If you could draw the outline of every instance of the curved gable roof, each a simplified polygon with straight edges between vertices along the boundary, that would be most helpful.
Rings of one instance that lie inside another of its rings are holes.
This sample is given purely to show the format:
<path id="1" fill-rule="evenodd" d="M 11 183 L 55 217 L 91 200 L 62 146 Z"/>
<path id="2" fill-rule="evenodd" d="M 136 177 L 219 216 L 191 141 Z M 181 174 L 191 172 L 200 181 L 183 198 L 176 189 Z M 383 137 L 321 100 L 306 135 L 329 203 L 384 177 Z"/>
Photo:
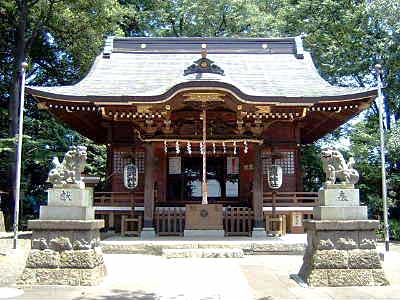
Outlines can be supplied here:
<path id="1" fill-rule="evenodd" d="M 376 95 L 375 90 L 349 88 L 333 86 L 320 77 L 314 65 L 310 54 L 303 51 L 298 38 L 266 39 L 151 38 L 122 38 L 109 40 L 102 55 L 97 57 L 88 75 L 75 85 L 50 87 L 28 87 L 27 91 L 36 96 L 61 100 L 93 100 L 143 102 L 159 101 L 165 99 L 181 88 L 216 87 L 232 91 L 242 99 L 257 102 L 267 102 L 272 100 L 282 102 L 298 102 L 311 103 L 323 100 L 333 100 L 352 99 Z M 208 73 L 198 73 L 184 76 L 184 70 L 200 58 L 201 44 L 206 44 L 209 58 L 224 71 L 224 75 Z"/>

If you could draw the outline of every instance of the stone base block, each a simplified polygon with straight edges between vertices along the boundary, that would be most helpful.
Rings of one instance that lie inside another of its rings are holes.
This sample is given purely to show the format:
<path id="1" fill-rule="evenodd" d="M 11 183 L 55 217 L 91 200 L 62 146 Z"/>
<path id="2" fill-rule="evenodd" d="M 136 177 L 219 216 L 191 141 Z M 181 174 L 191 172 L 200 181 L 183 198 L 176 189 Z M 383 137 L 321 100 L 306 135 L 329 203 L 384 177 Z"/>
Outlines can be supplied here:
<path id="1" fill-rule="evenodd" d="M 40 206 L 40 220 L 94 220 L 95 212 L 93 207 L 69 206 Z"/>
<path id="2" fill-rule="evenodd" d="M 330 188 L 324 189 L 319 190 L 318 195 L 319 201 L 321 206 L 359 206 L 359 190 L 352 188 L 343 188 L 345 189 L 337 188 Z"/>
<path id="3" fill-rule="evenodd" d="M 32 249 L 38 249 L 42 250 L 47 249 L 57 250 L 56 248 L 62 247 L 65 250 L 82 250 L 91 249 L 99 245 L 100 239 L 99 229 L 104 228 L 104 220 L 91 220 L 87 221 L 67 220 L 28 220 L 28 226 L 32 231 Z"/>
<path id="4" fill-rule="evenodd" d="M 162 249 L 162 255 L 167 258 L 243 258 L 244 254 L 242 249 L 224 249 L 220 248 L 216 249 L 208 248 L 203 249 Z"/>
<path id="5" fill-rule="evenodd" d="M 4 232 L 6 231 L 5 228 L 4 216 L 2 211 L 0 211 L 0 232 Z"/>
<path id="6" fill-rule="evenodd" d="M 224 237 L 225 233 L 224 230 L 184 230 L 184 237 Z"/>
<path id="7" fill-rule="evenodd" d="M 59 285 L 82 286 L 91 286 L 100 284 L 106 274 L 105 264 L 103 264 L 91 269 L 73 268 L 49 268 L 51 269 L 44 268 L 40 268 L 36 269 L 32 268 L 25 268 L 22 275 L 17 281 L 17 285 Z"/>
<path id="8" fill-rule="evenodd" d="M 93 192 L 91 188 L 50 188 L 48 191 L 48 205 L 51 206 L 68 206 L 66 207 L 72 206 L 91 207 L 93 204 Z"/>
<path id="9" fill-rule="evenodd" d="M 318 206 L 313 209 L 314 220 L 367 220 L 368 218 L 367 210 L 367 206 Z"/>
<path id="10" fill-rule="evenodd" d="M 387 285 L 389 284 L 385 277 L 377 251 L 375 242 L 376 238 L 375 231 L 379 225 L 378 221 L 363 220 L 347 221 L 328 221 L 308 220 L 304 222 L 308 243 L 303 259 L 303 264 L 299 272 L 299 276 L 310 286 L 354 286 Z"/>
<path id="11" fill-rule="evenodd" d="M 152 227 L 145 227 L 143 228 L 142 229 L 142 230 L 140 234 L 140 237 L 143 239 L 151 239 L 156 237 L 156 233 L 154 228 Z"/>
<path id="12" fill-rule="evenodd" d="M 266 228 L 261 227 L 261 228 L 254 227 L 252 231 L 252 237 L 255 238 L 265 238 L 267 237 L 267 233 L 265 229 Z"/>
<path id="13" fill-rule="evenodd" d="M 62 220 L 28 220 L 28 228 L 32 230 L 67 230 L 98 230 L 104 227 L 104 220 L 71 220 L 66 219 Z"/>
<path id="14" fill-rule="evenodd" d="M 307 285 L 314 287 L 328 287 L 326 286 L 334 287 L 357 286 L 384 286 L 389 284 L 385 277 L 384 273 L 382 269 L 312 269 L 308 275 Z"/>
<path id="15" fill-rule="evenodd" d="M 22 275 L 16 282 L 21 285 L 95 285 L 99 284 L 106 274 L 106 270 L 104 264 L 102 252 L 100 247 L 87 250 L 63 250 L 57 251 L 49 249 L 42 250 L 32 249 L 27 259 L 27 263 Z"/>

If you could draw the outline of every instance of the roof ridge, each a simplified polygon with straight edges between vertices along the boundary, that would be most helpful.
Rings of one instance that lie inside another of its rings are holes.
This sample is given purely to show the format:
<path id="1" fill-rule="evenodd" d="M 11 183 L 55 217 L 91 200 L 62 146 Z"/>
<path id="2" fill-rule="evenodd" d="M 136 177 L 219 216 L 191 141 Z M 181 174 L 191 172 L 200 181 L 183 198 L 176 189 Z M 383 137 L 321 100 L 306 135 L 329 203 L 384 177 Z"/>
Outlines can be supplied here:
<path id="1" fill-rule="evenodd" d="M 292 54 L 299 59 L 303 58 L 302 36 L 292 37 L 248 37 L 244 38 L 236 37 L 120 37 L 110 36 L 106 38 L 103 54 L 103 58 L 110 58 L 111 52 L 128 53 L 199 53 L 204 46 L 209 53 L 240 53 L 263 54 Z"/>
<path id="2" fill-rule="evenodd" d="M 160 40 L 160 41 L 165 40 L 173 40 L 180 41 L 178 40 L 187 41 L 191 41 L 189 40 L 198 41 L 206 40 L 217 41 L 230 41 L 228 40 L 236 41 L 240 40 L 245 42 L 246 41 L 256 41 L 260 40 L 279 41 L 286 41 L 290 40 L 294 41 L 296 37 L 297 36 L 277 37 L 121 37 L 113 36 L 114 41 L 115 40 L 140 40 L 145 39 L 151 41 L 151 40 L 155 41 Z"/>

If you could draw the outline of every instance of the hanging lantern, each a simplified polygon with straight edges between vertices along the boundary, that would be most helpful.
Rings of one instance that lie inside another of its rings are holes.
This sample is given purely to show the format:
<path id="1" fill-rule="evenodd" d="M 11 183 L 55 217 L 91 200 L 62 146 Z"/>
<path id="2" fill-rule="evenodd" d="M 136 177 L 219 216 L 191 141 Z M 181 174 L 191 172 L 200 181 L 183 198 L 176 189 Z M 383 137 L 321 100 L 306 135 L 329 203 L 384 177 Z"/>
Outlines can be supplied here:
<path id="1" fill-rule="evenodd" d="M 226 146 L 225 142 L 222 143 L 223 149 L 223 153 L 226 153 Z"/>
<path id="2" fill-rule="evenodd" d="M 282 167 L 277 165 L 269 165 L 267 171 L 268 184 L 270 188 L 274 190 L 279 189 L 282 185 L 282 176 L 283 172 L 282 171 Z"/>
<path id="3" fill-rule="evenodd" d="M 233 152 L 235 156 L 237 154 L 236 141 L 233 142 L 234 150 Z"/>
<path id="4" fill-rule="evenodd" d="M 179 154 L 180 152 L 180 148 L 179 143 L 180 142 L 176 141 L 176 146 L 175 144 L 176 148 L 176 154 Z"/>
<path id="5" fill-rule="evenodd" d="M 167 153 L 168 151 L 168 146 L 166 141 L 164 141 L 164 152 Z"/>
<path id="6" fill-rule="evenodd" d="M 244 153 L 247 154 L 248 152 L 248 148 L 247 141 L 244 141 Z"/>
<path id="7" fill-rule="evenodd" d="M 191 145 L 189 141 L 187 143 L 187 151 L 190 156 L 192 152 L 191 148 Z"/>
<path id="8" fill-rule="evenodd" d="M 217 153 L 216 152 L 216 146 L 214 142 L 213 141 L 212 147 L 213 145 L 213 154 Z"/>
<path id="9" fill-rule="evenodd" d="M 124 187 L 131 190 L 136 188 L 138 184 L 138 169 L 136 165 L 132 163 L 125 165 L 123 175 L 124 181 Z"/>

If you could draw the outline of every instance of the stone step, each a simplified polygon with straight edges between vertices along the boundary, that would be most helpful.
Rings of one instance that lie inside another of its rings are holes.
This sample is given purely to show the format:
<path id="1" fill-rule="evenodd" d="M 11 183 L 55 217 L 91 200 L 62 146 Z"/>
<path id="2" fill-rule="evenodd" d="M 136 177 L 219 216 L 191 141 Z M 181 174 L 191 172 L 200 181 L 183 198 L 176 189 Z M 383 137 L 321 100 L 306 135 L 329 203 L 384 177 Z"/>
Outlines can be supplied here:
<path id="1" fill-rule="evenodd" d="M 143 241 L 139 239 L 133 240 L 133 237 L 119 237 L 118 240 L 108 239 L 101 242 L 101 246 L 104 253 L 111 254 L 141 254 L 162 255 L 163 250 L 174 249 L 240 249 L 247 255 L 269 254 L 274 255 L 278 254 L 293 255 L 303 254 L 306 244 L 305 242 L 293 242 L 283 241 L 278 239 L 274 240 L 254 241 L 231 241 L 227 240 L 211 241 L 181 240 L 155 240 Z"/>
<path id="2" fill-rule="evenodd" d="M 223 248 L 206 248 L 202 249 L 197 248 L 193 249 L 162 249 L 162 256 L 168 258 L 243 258 L 244 254 L 242 249 L 234 248 L 225 249 Z"/>

